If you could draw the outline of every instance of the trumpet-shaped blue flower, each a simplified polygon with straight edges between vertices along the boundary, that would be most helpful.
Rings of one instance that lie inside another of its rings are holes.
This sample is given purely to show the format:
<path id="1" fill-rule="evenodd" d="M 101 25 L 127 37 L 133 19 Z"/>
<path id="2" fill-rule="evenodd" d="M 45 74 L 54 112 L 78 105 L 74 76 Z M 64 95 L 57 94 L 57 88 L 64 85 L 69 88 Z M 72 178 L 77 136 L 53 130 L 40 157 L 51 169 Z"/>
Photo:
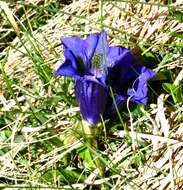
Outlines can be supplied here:
<path id="1" fill-rule="evenodd" d="M 105 113 L 113 112 L 115 111 L 110 92 L 108 87 L 112 87 L 112 88 L 117 105 L 119 106 L 130 97 L 130 101 L 141 104 L 147 104 L 147 94 L 148 90 L 147 85 L 147 81 L 155 75 L 155 72 L 136 62 L 129 50 L 123 47 L 113 46 L 109 47 L 107 40 L 107 36 L 105 32 L 99 32 L 101 33 L 89 35 L 85 40 L 78 37 L 70 37 L 62 38 L 61 42 L 64 46 L 64 50 L 65 62 L 60 66 L 56 72 L 56 75 L 58 75 L 75 78 L 75 88 L 77 100 L 78 101 L 83 118 L 93 125 L 100 121 L 101 116 Z"/>

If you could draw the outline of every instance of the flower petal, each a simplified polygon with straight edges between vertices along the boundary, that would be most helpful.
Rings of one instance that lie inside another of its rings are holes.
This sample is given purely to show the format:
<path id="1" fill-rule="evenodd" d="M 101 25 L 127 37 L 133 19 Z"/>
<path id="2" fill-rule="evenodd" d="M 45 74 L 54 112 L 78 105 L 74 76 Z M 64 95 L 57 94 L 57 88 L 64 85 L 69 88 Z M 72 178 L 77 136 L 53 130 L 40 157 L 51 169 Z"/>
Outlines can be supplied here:
<path id="1" fill-rule="evenodd" d="M 76 58 L 80 58 L 87 64 L 85 65 L 89 67 L 89 61 L 92 57 L 95 51 L 98 41 L 100 35 L 98 34 L 90 34 L 86 39 L 82 39 L 78 37 L 70 37 L 62 38 L 61 41 L 65 48 L 69 49 L 74 55 Z"/>
<path id="2" fill-rule="evenodd" d="M 106 75 L 107 77 L 106 72 L 107 66 L 105 62 L 106 58 L 107 53 L 108 55 L 109 49 L 107 38 L 107 35 L 105 31 L 103 31 L 98 34 L 98 41 L 94 54 L 90 63 L 91 73 L 95 75 L 98 79 L 99 78 L 103 77 L 103 81 L 105 81 Z M 97 58 L 97 62 L 96 60 L 95 58 Z"/>
<path id="3" fill-rule="evenodd" d="M 78 37 L 65 37 L 61 39 L 61 41 L 65 48 L 71 51 L 76 58 L 79 57 L 81 57 L 84 61 L 86 60 L 85 47 L 85 41 L 82 39 Z"/>
<path id="4" fill-rule="evenodd" d="M 74 77 L 78 75 L 79 75 L 76 61 L 74 57 L 70 51 L 69 50 L 65 50 L 64 52 L 65 58 L 65 62 L 59 67 L 55 73 L 57 75 L 70 77 Z"/>
<path id="5" fill-rule="evenodd" d="M 109 75 L 109 79 L 111 82 L 112 87 L 115 89 L 117 89 L 126 83 L 126 82 L 135 80 L 139 75 L 138 74 L 135 70 L 136 70 L 137 64 L 131 53 L 129 49 L 124 48 L 120 50 L 120 48 L 112 48 L 111 51 L 111 53 L 107 56 L 109 61 L 110 59 L 112 63 L 110 65 L 110 62 L 107 64 L 111 66 L 108 69 Z M 115 54 L 119 54 L 117 53 L 123 53 L 116 58 L 115 57 L 116 61 L 112 61 Z M 115 52 L 115 50 L 117 51 L 118 49 L 118 52 Z M 141 65 L 138 66 L 142 67 Z"/>
<path id="6" fill-rule="evenodd" d="M 108 99 L 108 95 L 106 90 L 103 86 L 98 83 L 88 80 L 84 78 L 81 78 L 75 81 L 75 88 L 77 100 L 79 103 L 81 113 L 84 119 L 88 121 L 88 122 L 92 124 L 96 124 L 100 121 L 101 117 L 102 114 L 104 113 Z"/>
<path id="7" fill-rule="evenodd" d="M 98 42 L 100 35 L 101 34 L 92 34 L 88 36 L 84 41 L 85 44 L 84 45 L 85 51 L 88 59 L 89 59 L 90 61 L 93 56 Z"/>
<path id="8" fill-rule="evenodd" d="M 107 56 L 107 64 L 110 68 L 111 67 L 115 66 L 116 62 L 117 64 L 119 60 L 126 56 L 129 52 L 129 50 L 123 47 L 117 46 L 113 46 L 109 47 L 109 50 Z"/>
<path id="9" fill-rule="evenodd" d="M 140 76 L 135 81 L 133 85 L 133 88 L 129 88 L 127 93 L 131 98 L 130 100 L 136 103 L 142 104 L 146 104 L 148 99 L 147 98 L 148 89 L 147 84 L 147 80 L 148 80 L 156 75 L 156 73 L 150 69 L 147 68 L 143 66 L 144 67 L 142 67 L 140 72 L 141 72 Z"/>
<path id="10" fill-rule="evenodd" d="M 100 55 L 105 55 L 103 54 L 107 55 L 109 50 L 108 42 L 107 37 L 107 33 L 104 31 L 103 31 L 99 33 L 99 37 L 95 52 Z"/>
<path id="11" fill-rule="evenodd" d="M 120 111 L 123 106 L 123 104 L 127 98 L 127 97 L 122 95 L 118 93 L 117 92 L 114 96 L 115 102 L 112 101 L 112 97 L 111 99 L 110 106 L 108 103 L 108 110 L 106 110 L 106 114 L 110 116 L 110 114 L 115 114 L 116 112 L 116 107 L 117 105 L 117 107 Z M 116 104 L 116 106 L 114 105 Z"/>

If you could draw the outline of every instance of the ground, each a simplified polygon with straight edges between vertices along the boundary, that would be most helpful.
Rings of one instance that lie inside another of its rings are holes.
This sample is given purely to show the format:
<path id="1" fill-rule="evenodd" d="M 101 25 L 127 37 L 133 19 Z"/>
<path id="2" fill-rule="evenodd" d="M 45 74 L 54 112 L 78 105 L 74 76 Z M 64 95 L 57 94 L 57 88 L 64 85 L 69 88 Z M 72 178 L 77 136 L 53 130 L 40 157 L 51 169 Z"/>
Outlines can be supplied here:
<path id="1" fill-rule="evenodd" d="M 114 189 L 145 189 L 149 190 L 182 189 L 183 183 L 183 93 L 182 81 L 183 77 L 183 9 L 181 1 L 159 1 L 155 0 L 145 1 L 104 1 L 86 0 L 70 1 L 42 0 L 26 1 L 0 1 L 1 14 L 0 19 L 1 28 L 0 35 L 0 149 L 0 188 L 5 189 Z M 107 32 L 110 45 L 118 45 L 130 48 L 136 60 L 158 73 L 148 84 L 149 91 L 148 95 L 149 99 L 147 106 L 139 105 L 132 109 L 121 110 L 120 114 L 122 121 L 117 117 L 113 121 L 107 120 L 100 123 L 93 129 L 87 123 L 83 122 L 75 96 L 73 79 L 55 76 L 54 72 L 58 67 L 58 60 L 64 61 L 63 48 L 60 44 L 61 37 L 73 36 L 85 37 L 89 34 L 99 32 L 103 29 Z M 87 133 L 92 131 L 93 136 L 90 138 Z"/>

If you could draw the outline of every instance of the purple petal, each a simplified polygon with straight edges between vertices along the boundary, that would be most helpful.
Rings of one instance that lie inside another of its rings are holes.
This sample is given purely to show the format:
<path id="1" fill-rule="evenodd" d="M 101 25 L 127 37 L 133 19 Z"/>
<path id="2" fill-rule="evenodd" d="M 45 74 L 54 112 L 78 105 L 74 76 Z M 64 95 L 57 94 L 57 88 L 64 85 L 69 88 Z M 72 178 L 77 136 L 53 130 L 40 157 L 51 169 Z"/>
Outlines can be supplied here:
<path id="1" fill-rule="evenodd" d="M 112 98 L 111 100 L 111 104 L 108 109 L 107 111 L 108 113 L 107 112 L 108 115 L 116 113 L 116 109 L 115 104 L 117 105 L 118 109 L 121 109 L 123 106 L 123 104 L 127 98 L 127 97 L 120 94 L 121 93 L 116 93 L 114 96 L 115 102 L 112 101 Z"/>
<path id="2" fill-rule="evenodd" d="M 94 54 L 96 48 L 99 38 L 100 34 L 93 34 L 89 35 L 84 41 L 85 43 L 85 47 L 84 47 L 86 52 L 87 58 L 90 59 L 91 59 Z"/>
<path id="3" fill-rule="evenodd" d="M 107 65 L 111 65 L 111 67 L 109 67 L 109 79 L 111 80 L 112 84 L 112 85 L 115 89 L 118 88 L 126 83 L 126 82 L 135 80 L 139 75 L 138 76 L 138 72 L 136 72 L 136 67 L 142 67 L 141 65 L 137 66 L 137 64 L 130 51 L 131 50 L 129 50 L 125 48 L 122 49 L 113 47 L 111 50 L 111 53 L 109 53 L 107 60 L 111 60 L 111 64 L 109 61 Z M 116 53 L 117 54 L 120 53 L 122 54 L 120 55 L 115 58 L 114 58 Z"/>
<path id="4" fill-rule="evenodd" d="M 147 80 L 148 80 L 156 75 L 156 73 L 150 69 L 147 68 L 143 66 L 141 70 L 141 74 L 140 75 L 135 81 L 132 88 L 129 88 L 127 93 L 131 98 L 130 100 L 136 103 L 142 104 L 146 104 L 148 99 L 147 98 L 148 89 L 147 84 Z"/>
<path id="5" fill-rule="evenodd" d="M 65 48 L 71 51 L 76 58 L 79 57 L 80 57 L 84 60 L 86 60 L 85 45 L 85 41 L 82 39 L 78 37 L 64 37 L 66 38 L 62 38 L 61 41 Z"/>
<path id="6" fill-rule="evenodd" d="M 82 115 L 85 120 L 92 124 L 96 124 L 100 121 L 101 117 L 105 110 L 108 98 L 108 95 L 106 90 L 103 86 L 98 83 L 88 80 L 84 78 L 79 78 L 81 79 L 76 80 L 75 84 L 75 88 L 77 100 L 79 102 L 80 110 Z"/>
<path id="7" fill-rule="evenodd" d="M 116 63 L 118 63 L 120 59 L 122 59 L 126 56 L 128 55 L 129 51 L 129 50 L 123 47 L 116 46 L 112 46 L 108 48 L 110 49 L 109 50 L 107 56 L 107 65 L 110 67 L 114 67 Z"/>
<path id="8" fill-rule="evenodd" d="M 108 70 L 110 83 L 114 91 L 118 92 L 122 95 L 127 97 L 129 96 L 131 97 L 131 101 L 141 104 L 146 104 L 147 102 L 147 95 L 148 89 L 146 84 L 148 79 L 152 78 L 155 74 L 152 70 L 147 68 L 143 65 L 137 64 L 131 53 L 129 49 L 118 47 L 110 47 L 110 50 L 107 56 L 107 59 L 109 67 Z"/>
<path id="9" fill-rule="evenodd" d="M 74 55 L 77 58 L 81 58 L 86 63 L 86 67 L 88 63 L 89 65 L 89 61 L 92 57 L 96 48 L 98 42 L 99 36 L 99 34 L 90 34 L 86 39 L 82 39 L 78 37 L 70 37 L 62 38 L 61 41 L 65 48 L 69 49 Z"/>
<path id="10" fill-rule="evenodd" d="M 78 75 L 77 68 L 77 64 L 75 59 L 71 52 L 69 50 L 65 50 L 64 52 L 65 58 L 65 62 L 59 67 L 55 73 L 57 75 L 70 77 L 74 77 Z"/>
<path id="11" fill-rule="evenodd" d="M 108 55 L 109 49 L 107 38 L 107 36 L 106 32 L 103 31 L 98 34 L 98 42 L 96 47 L 95 50 L 93 57 L 93 58 L 97 57 L 100 58 L 99 64 L 96 64 L 100 66 L 93 66 L 92 61 L 94 60 L 91 60 L 91 64 L 90 69 L 92 74 L 93 74 L 98 78 L 104 77 L 103 78 L 104 81 L 106 77 L 106 72 L 107 66 L 105 62 L 106 58 L 105 60 L 107 53 Z"/>
<path id="12" fill-rule="evenodd" d="M 107 55 L 109 50 L 108 42 L 107 37 L 107 33 L 104 31 L 103 31 L 99 33 L 99 36 L 98 43 L 96 47 L 96 53 L 100 55 L 105 55 L 103 54 Z"/>
<path id="13" fill-rule="evenodd" d="M 127 93 L 129 97 L 130 96 L 132 98 L 129 100 L 139 104 L 146 104 L 148 99 L 147 98 L 147 94 L 148 90 L 147 85 L 145 82 L 139 81 L 135 83 L 134 88 L 129 88 Z"/>

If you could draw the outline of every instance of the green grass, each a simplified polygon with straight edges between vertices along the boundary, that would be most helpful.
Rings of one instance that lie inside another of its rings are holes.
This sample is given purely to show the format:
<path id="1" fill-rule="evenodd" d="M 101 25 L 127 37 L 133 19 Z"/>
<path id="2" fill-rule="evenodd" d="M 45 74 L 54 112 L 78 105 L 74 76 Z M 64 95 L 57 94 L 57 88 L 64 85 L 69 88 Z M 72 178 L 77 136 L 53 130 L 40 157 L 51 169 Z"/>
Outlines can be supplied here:
<path id="1" fill-rule="evenodd" d="M 182 146 L 183 111 L 182 106 L 183 93 L 182 80 L 182 48 L 183 44 L 181 29 L 172 32 L 171 27 L 163 26 L 148 37 L 135 35 L 135 30 L 126 29 L 123 25 L 115 28 L 115 22 L 119 22 L 118 16 L 110 15 L 110 7 L 125 14 L 126 18 L 138 23 L 139 27 L 143 28 L 142 19 L 135 6 L 139 6 L 141 11 L 145 5 L 151 7 L 153 5 L 158 8 L 167 8 L 169 13 L 166 19 L 169 22 L 177 22 L 177 26 L 182 24 L 182 8 L 171 4 L 135 2 L 133 1 L 134 10 L 128 9 L 121 6 L 120 2 L 110 1 L 101 1 L 90 8 L 85 4 L 76 1 L 68 7 L 54 0 L 32 4 L 27 4 L 23 1 L 10 1 L 8 6 L 15 14 L 14 18 L 18 28 L 14 28 L 6 12 L 2 9 L 0 19 L 0 46 L 5 48 L 0 55 L 0 188 L 5 189 L 98 189 L 106 190 L 111 189 L 161 189 L 163 183 L 169 187 L 175 188 L 183 179 L 181 172 Z M 136 46 L 140 47 L 142 57 L 138 57 L 143 64 L 153 69 L 159 74 L 149 82 L 149 102 L 147 106 L 138 105 L 132 109 L 125 105 L 126 109 L 122 111 L 118 110 L 116 118 L 102 122 L 94 128 L 89 127 L 87 123 L 82 121 L 81 115 L 75 97 L 73 80 L 55 76 L 54 73 L 56 60 L 63 62 L 63 49 L 59 44 L 61 35 L 68 36 L 75 35 L 83 37 L 92 32 L 100 31 L 102 29 L 107 30 L 111 43 L 132 48 Z M 168 39 L 164 43 L 164 36 L 158 40 L 161 34 L 169 34 Z M 114 22 L 109 25 L 106 18 L 111 18 Z M 130 1 L 120 1 L 130 5 Z M 98 11 L 98 17 L 92 15 Z M 19 5 L 19 9 L 14 8 Z M 105 12 L 107 7 L 109 12 Z M 58 30 L 59 34 L 54 34 Z M 170 174 L 171 179 L 167 178 Z"/>

